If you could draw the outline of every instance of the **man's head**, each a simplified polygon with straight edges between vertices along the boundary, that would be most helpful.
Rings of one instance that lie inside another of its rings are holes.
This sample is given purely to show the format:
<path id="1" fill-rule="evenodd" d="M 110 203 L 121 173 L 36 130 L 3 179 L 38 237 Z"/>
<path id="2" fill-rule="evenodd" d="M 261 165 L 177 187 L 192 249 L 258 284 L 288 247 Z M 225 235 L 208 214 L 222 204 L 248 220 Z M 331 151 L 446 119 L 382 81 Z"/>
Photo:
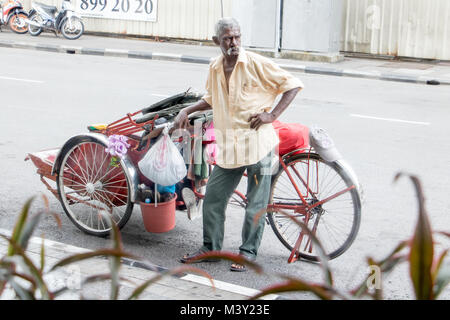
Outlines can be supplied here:
<path id="1" fill-rule="evenodd" d="M 227 57 L 238 56 L 241 43 L 241 38 L 240 28 L 239 24 L 235 18 L 226 17 L 221 19 L 216 23 L 215 30 L 215 36 L 213 36 L 213 40 L 215 44 L 219 45 L 224 56 Z"/>

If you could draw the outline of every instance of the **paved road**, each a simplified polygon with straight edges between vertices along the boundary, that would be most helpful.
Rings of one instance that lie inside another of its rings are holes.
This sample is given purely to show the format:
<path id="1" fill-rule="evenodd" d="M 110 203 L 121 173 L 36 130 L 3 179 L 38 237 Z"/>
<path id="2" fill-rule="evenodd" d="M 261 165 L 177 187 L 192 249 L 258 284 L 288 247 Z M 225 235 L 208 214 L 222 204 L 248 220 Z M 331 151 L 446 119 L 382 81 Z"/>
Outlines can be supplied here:
<path id="1" fill-rule="evenodd" d="M 391 181 L 398 171 L 412 172 L 422 179 L 431 221 L 435 229 L 448 230 L 450 225 L 447 175 L 450 161 L 450 145 L 448 141 L 448 129 L 450 90 L 445 87 L 386 82 L 381 81 L 299 74 L 306 87 L 280 119 L 290 122 L 300 122 L 308 125 L 317 124 L 327 129 L 342 152 L 355 169 L 365 189 L 366 199 L 360 231 L 355 244 L 342 256 L 330 262 L 338 288 L 348 289 L 367 273 L 365 258 L 369 255 L 378 258 L 385 256 L 399 241 L 411 236 L 416 221 L 417 201 L 411 184 L 406 178 L 394 185 Z M 203 91 L 207 66 L 185 63 L 74 55 L 0 48 L 0 107 L 2 114 L 0 121 L 0 226 L 10 230 L 25 198 L 42 191 L 51 197 L 39 180 L 31 163 L 22 161 L 27 152 L 61 146 L 70 136 L 84 132 L 87 124 L 112 121 L 131 111 L 137 110 L 165 97 L 185 90 L 189 87 L 199 91 Z M 201 244 L 201 220 L 189 221 L 183 212 L 177 212 L 177 228 L 165 234 L 150 234 L 145 231 L 139 209 L 135 208 L 134 214 L 123 230 L 123 241 L 126 249 L 159 265 L 170 268 L 179 265 L 178 258 Z M 305 262 L 286 264 L 288 253 L 267 226 L 258 260 L 270 272 L 298 276 L 318 283 L 323 279 L 319 266 Z M 63 229 L 58 229 L 52 219 L 45 219 L 37 235 L 44 233 L 46 238 L 91 249 L 107 246 L 110 241 L 82 234 L 65 216 L 58 200 L 50 197 L 52 210 L 62 213 Z M 200 265 L 216 279 L 258 289 L 265 287 L 279 278 L 246 273 L 230 273 L 227 262 Z M 405 266 L 385 279 L 385 294 L 391 299 L 412 298 L 411 287 L 407 279 L 407 270 Z M 226 222 L 226 234 L 224 249 L 235 251 L 239 246 L 241 215 L 228 215 Z M 311 297 L 296 293 L 297 298 Z M 448 300 L 450 294 L 448 290 L 444 295 Z M 42 205 L 36 202 L 35 210 Z"/>

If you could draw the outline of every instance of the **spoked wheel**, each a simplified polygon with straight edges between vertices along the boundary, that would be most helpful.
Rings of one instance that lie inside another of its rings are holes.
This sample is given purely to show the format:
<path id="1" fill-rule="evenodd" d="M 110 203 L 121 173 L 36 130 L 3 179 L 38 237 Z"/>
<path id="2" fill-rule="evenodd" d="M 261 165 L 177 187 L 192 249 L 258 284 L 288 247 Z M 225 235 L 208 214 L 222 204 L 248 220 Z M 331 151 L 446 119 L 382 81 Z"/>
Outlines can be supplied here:
<path id="1" fill-rule="evenodd" d="M 246 172 L 241 179 L 239 184 L 232 194 L 229 200 L 228 205 L 228 209 L 234 208 L 235 209 L 243 209 L 245 210 L 247 203 L 246 195 L 247 191 L 247 179 Z"/>
<path id="2" fill-rule="evenodd" d="M 39 27 L 32 24 L 31 23 L 28 27 L 28 32 L 33 36 L 37 36 L 41 34 L 43 30 L 42 27 Z M 42 25 L 43 21 L 42 17 L 38 14 L 34 14 L 28 18 L 30 19 L 28 20 L 35 22 Z"/>
<path id="3" fill-rule="evenodd" d="M 66 19 L 65 19 L 61 26 L 61 31 L 64 37 L 70 40 L 74 40 L 77 39 L 83 34 L 84 30 L 84 25 L 82 21 L 77 17 L 71 17 Z"/>
<path id="4" fill-rule="evenodd" d="M 285 170 L 281 167 L 277 174 L 273 177 L 270 198 L 270 204 L 276 205 L 297 206 L 298 210 L 288 209 L 280 209 L 306 224 L 322 244 L 329 259 L 334 259 L 346 251 L 354 240 L 359 229 L 361 212 L 361 202 L 357 191 L 347 173 L 340 167 L 334 163 L 328 163 L 321 159 L 318 154 L 296 154 L 286 161 L 287 169 L 309 205 L 325 201 L 309 211 L 303 204 Z M 300 227 L 287 216 L 276 212 L 272 212 L 267 214 L 272 228 L 279 239 L 288 250 L 292 251 L 300 235 L 301 241 L 297 252 L 300 257 L 312 261 L 319 261 L 318 249 L 311 240 L 309 236 L 303 233 Z"/>
<path id="5" fill-rule="evenodd" d="M 14 15 L 10 18 L 9 25 L 10 29 L 16 33 L 21 34 L 25 34 L 28 30 L 28 26 L 26 22 L 24 21 L 29 17 L 24 13 L 19 13 L 15 15 Z"/>
<path id="6" fill-rule="evenodd" d="M 133 203 L 130 198 L 130 183 L 121 164 L 114 166 L 111 162 L 111 155 L 105 152 L 106 146 L 92 138 L 88 137 L 74 142 L 63 156 L 57 179 L 58 193 L 64 210 L 70 219 L 78 228 L 87 233 L 98 236 L 107 236 L 110 232 L 109 219 L 103 215 L 108 213 L 113 219 L 119 228 L 123 227 L 131 216 L 133 208 Z"/>

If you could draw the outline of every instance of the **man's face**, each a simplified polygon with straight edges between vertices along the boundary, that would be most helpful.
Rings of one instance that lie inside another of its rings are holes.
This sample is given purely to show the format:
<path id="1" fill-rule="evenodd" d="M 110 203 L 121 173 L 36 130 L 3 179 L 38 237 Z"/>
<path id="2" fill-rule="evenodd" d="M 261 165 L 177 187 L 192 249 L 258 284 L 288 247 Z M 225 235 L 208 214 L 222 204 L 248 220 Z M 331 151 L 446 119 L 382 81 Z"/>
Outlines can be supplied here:
<path id="1" fill-rule="evenodd" d="M 225 28 L 220 37 L 214 42 L 220 46 L 221 50 L 225 57 L 239 56 L 239 51 L 241 44 L 241 35 L 239 27 L 234 27 L 230 28 Z"/>

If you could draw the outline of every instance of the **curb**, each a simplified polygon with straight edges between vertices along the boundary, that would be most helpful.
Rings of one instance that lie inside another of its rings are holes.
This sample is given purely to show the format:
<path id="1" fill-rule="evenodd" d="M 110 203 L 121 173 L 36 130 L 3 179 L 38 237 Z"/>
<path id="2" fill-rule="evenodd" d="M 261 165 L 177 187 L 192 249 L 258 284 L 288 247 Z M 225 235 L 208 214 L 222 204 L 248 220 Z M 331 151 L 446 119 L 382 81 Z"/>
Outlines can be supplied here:
<path id="1" fill-rule="evenodd" d="M 241 286 L 213 279 L 215 288 L 244 296 L 251 297 L 259 293 L 259 290 Z M 145 262 L 122 257 L 121 263 L 130 267 L 147 270 L 159 273 L 169 271 L 170 269 Z M 63 243 L 48 239 L 45 239 L 45 245 L 48 247 L 64 251 L 73 254 L 79 254 L 93 251 L 92 250 Z M 186 273 L 182 273 L 171 276 L 183 281 L 187 281 L 206 286 L 213 287 L 209 279 L 204 277 Z M 270 294 L 259 299 L 261 300 L 287 300 L 287 298 L 274 294 Z M 41 245 L 43 238 L 33 236 L 30 238 L 29 242 L 33 244 Z M 12 231 L 6 229 L 0 228 L 0 234 L 8 236 L 11 236 Z M 108 259 L 104 257 L 100 259 Z"/>
<path id="2" fill-rule="evenodd" d="M 115 49 L 105 49 L 68 46 L 45 44 L 32 44 L 24 42 L 0 40 L 0 47 L 10 48 L 27 49 L 60 53 L 118 57 L 139 59 L 158 60 L 191 63 L 204 64 L 208 64 L 214 59 L 209 57 L 194 56 L 175 54 L 153 52 Z M 422 76 L 409 76 L 401 74 L 390 73 L 370 72 L 345 69 L 341 69 L 318 67 L 313 67 L 302 65 L 297 65 L 279 64 L 279 66 L 288 71 L 312 74 L 367 79 L 429 85 L 450 85 L 450 79 L 439 79 Z"/>

